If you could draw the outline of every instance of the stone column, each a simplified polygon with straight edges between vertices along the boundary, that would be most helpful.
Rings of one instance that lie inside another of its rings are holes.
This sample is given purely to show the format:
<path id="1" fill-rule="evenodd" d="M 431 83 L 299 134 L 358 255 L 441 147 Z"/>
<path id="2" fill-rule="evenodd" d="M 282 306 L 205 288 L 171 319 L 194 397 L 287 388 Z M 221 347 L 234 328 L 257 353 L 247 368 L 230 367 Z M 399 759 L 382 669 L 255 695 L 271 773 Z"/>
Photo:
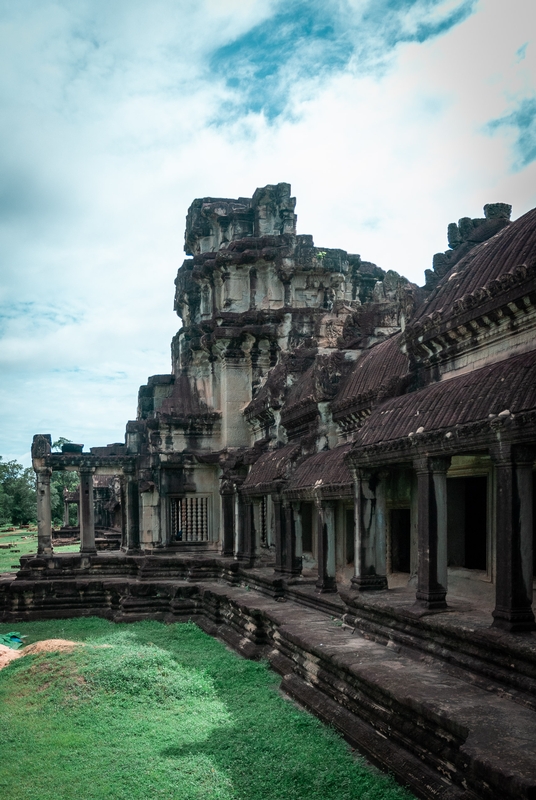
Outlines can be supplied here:
<path id="1" fill-rule="evenodd" d="M 64 522 L 64 527 L 68 527 L 69 525 L 69 503 L 68 501 L 64 499 L 64 517 L 63 524 Z"/>
<path id="2" fill-rule="evenodd" d="M 298 555 L 295 516 L 293 508 L 291 503 L 285 502 L 282 508 L 282 514 L 284 517 L 284 535 L 282 543 L 282 570 L 285 574 L 292 575 L 300 575 L 302 566 L 301 551 L 301 528 L 300 531 L 300 555 Z"/>
<path id="3" fill-rule="evenodd" d="M 447 519 L 446 474 L 450 465 L 450 458 L 423 458 L 415 459 L 414 466 L 417 476 L 418 508 L 418 582 L 416 596 L 417 603 L 427 609 L 439 609 L 446 608 L 447 580 Z"/>
<path id="4" fill-rule="evenodd" d="M 38 529 L 38 549 L 37 551 L 39 555 L 53 555 L 52 538 L 51 505 L 50 485 L 52 469 L 44 467 L 36 470 L 37 513 Z"/>
<path id="5" fill-rule="evenodd" d="M 125 483 L 124 491 L 126 504 L 125 523 L 126 527 L 125 546 L 127 552 L 138 551 L 140 548 L 140 510 L 139 487 L 135 469 L 134 467 L 124 467 Z"/>
<path id="6" fill-rule="evenodd" d="M 284 543 L 286 539 L 286 518 L 283 512 L 283 505 L 279 495 L 272 495 L 274 519 L 275 545 L 275 563 L 274 572 L 279 573 L 283 572 L 284 548 Z"/>
<path id="7" fill-rule="evenodd" d="M 354 476 L 354 507 L 355 529 L 354 552 L 354 576 L 352 580 L 353 587 L 359 591 L 387 589 L 386 564 L 386 502 L 385 491 L 388 472 L 383 472 L 376 474 L 362 470 L 356 470 Z"/>
<path id="8" fill-rule="evenodd" d="M 317 518 L 317 553 L 318 575 L 316 586 L 317 591 L 321 593 L 336 592 L 335 534 L 335 511 L 333 502 L 316 500 Z"/>
<path id="9" fill-rule="evenodd" d="M 89 554 L 96 553 L 95 538 L 94 509 L 93 494 L 93 476 L 95 469 L 91 467 L 81 467 L 79 471 L 80 483 L 80 552 Z"/>
<path id="10" fill-rule="evenodd" d="M 292 504 L 295 536 L 295 556 L 300 565 L 300 572 L 303 554 L 302 522 L 301 515 L 301 503 L 297 502 Z"/>
<path id="11" fill-rule="evenodd" d="M 535 452 L 530 448 L 515 448 L 504 446 L 493 450 L 490 454 L 495 464 L 496 486 L 496 529 L 497 535 L 496 604 L 493 614 L 493 626 L 512 632 L 536 629 L 532 607 L 533 591 L 533 538 L 532 471 Z"/>

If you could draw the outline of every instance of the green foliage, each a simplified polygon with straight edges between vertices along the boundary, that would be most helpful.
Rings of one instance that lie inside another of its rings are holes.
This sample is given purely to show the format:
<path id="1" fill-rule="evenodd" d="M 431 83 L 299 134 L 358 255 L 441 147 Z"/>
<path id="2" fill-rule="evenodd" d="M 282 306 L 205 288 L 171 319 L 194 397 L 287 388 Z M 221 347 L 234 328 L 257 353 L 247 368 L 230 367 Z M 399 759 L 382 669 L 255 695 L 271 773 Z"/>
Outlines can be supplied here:
<path id="1" fill-rule="evenodd" d="M 0 524 L 21 525 L 35 521 L 37 513 L 36 506 L 35 474 L 31 468 L 24 469 L 22 465 L 14 460 L 4 462 L 0 455 Z"/>
<path id="2" fill-rule="evenodd" d="M 87 643 L 70 653 L 53 653 L 19 658 L 0 673 L 0 796 L 16 800 L 141 800 L 149 798 L 185 800 L 410 800 L 410 795 L 387 777 L 354 756 L 338 735 L 276 693 L 278 678 L 263 665 L 243 660 L 190 623 L 166 625 L 152 621 L 119 626 L 98 618 L 17 624 L 27 643 L 46 638 L 64 638 Z M 5 624 L 0 633 L 10 630 Z"/>
<path id="3" fill-rule="evenodd" d="M 51 482 L 51 507 L 52 521 L 53 525 L 58 526 L 63 525 L 64 519 L 64 490 L 70 492 L 75 490 L 79 484 L 78 472 L 66 471 L 56 471 L 52 473 Z M 76 524 L 76 509 L 73 504 L 69 510 L 69 521 L 72 525 Z"/>
<path id="4" fill-rule="evenodd" d="M 52 473 L 51 484 L 51 506 L 52 524 L 56 526 L 63 526 L 64 518 L 64 491 L 70 492 L 76 490 L 79 484 L 78 472 L 68 471 L 57 471 Z M 64 437 L 59 437 L 59 439 L 52 443 L 52 450 L 59 452 L 63 444 L 69 443 L 72 441 Z M 76 509 L 74 505 L 69 508 L 69 524 L 76 525 Z"/>

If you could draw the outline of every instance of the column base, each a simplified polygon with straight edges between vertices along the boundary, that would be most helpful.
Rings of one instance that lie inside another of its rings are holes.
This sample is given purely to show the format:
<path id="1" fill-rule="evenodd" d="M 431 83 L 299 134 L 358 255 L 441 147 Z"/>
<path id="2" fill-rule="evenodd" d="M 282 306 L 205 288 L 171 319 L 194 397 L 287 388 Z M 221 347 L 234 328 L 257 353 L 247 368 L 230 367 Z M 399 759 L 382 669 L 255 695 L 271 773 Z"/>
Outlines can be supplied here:
<path id="1" fill-rule="evenodd" d="M 248 556 L 244 554 L 237 554 L 234 558 L 237 563 L 243 568 L 253 568 L 255 565 L 255 558 L 252 556 Z"/>
<path id="2" fill-rule="evenodd" d="M 501 609 L 497 608 L 492 612 L 493 620 L 492 627 L 498 628 L 512 633 L 519 632 L 536 630 L 536 622 L 532 609 L 528 608 L 516 610 L 510 609 Z"/>
<path id="3" fill-rule="evenodd" d="M 83 555 L 93 555 L 97 554 L 97 550 L 96 547 L 91 548 L 85 547 L 86 548 L 81 548 L 79 552 Z"/>
<path id="4" fill-rule="evenodd" d="M 287 576 L 296 577 L 302 576 L 301 575 L 302 570 L 301 565 L 300 567 L 292 568 L 282 568 L 279 570 L 279 574 Z"/>
<path id="5" fill-rule="evenodd" d="M 432 610 L 447 609 L 446 595 L 446 591 L 430 592 L 418 591 L 416 593 L 416 605 L 422 608 Z"/>
<path id="6" fill-rule="evenodd" d="M 336 593 L 337 589 L 336 578 L 329 576 L 327 576 L 318 580 L 316 584 L 316 593 Z"/>
<path id="7" fill-rule="evenodd" d="M 52 546 L 48 547 L 44 547 L 41 549 L 38 548 L 37 553 L 38 556 L 52 556 L 54 553 Z"/>
<path id="8" fill-rule="evenodd" d="M 379 575 L 368 575 L 359 577 L 355 576 L 351 579 L 352 588 L 358 591 L 383 590 L 387 589 L 388 587 L 387 577 Z"/>

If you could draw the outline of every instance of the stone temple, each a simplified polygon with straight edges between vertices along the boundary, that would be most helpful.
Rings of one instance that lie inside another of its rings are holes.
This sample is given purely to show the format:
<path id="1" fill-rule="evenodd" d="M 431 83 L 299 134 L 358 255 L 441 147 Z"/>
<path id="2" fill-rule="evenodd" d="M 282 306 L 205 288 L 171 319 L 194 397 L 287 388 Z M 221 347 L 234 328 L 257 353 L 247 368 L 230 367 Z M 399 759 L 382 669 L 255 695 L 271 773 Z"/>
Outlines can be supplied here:
<path id="1" fill-rule="evenodd" d="M 295 200 L 287 183 L 258 188 L 250 199 L 197 198 L 187 212 L 184 261 L 175 280 L 175 308 L 183 324 L 171 343 L 171 374 L 152 376 L 139 392 L 137 420 L 127 422 L 125 442 L 83 451 L 82 445 L 65 445 L 62 453 L 52 453 L 49 434 L 35 435 L 32 451 L 39 501 L 38 555 L 23 557 L 17 575 L 0 577 L 0 612 L 4 621 L 96 614 L 117 620 L 191 618 L 250 658 L 266 657 L 282 677 L 282 689 L 341 731 L 348 740 L 424 798 L 536 798 L 536 629 L 532 602 L 535 567 L 536 349 L 536 209 L 511 222 L 511 207 L 501 203 L 486 205 L 483 218 L 464 217 L 448 226 L 448 250 L 435 255 L 422 288 L 347 251 L 315 246 L 312 236 L 296 233 Z M 50 516 L 50 477 L 53 470 L 78 470 L 79 492 L 65 501 L 79 504 L 80 554 L 54 552 Z"/>

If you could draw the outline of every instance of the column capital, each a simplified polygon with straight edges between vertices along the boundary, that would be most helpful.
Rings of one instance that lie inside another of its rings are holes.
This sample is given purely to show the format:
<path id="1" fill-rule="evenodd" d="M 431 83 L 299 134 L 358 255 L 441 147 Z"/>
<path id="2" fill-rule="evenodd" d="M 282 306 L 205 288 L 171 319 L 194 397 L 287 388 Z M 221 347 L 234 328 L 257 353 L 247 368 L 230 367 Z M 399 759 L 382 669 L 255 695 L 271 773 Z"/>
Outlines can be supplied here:
<path id="1" fill-rule="evenodd" d="M 447 456 L 433 457 L 426 456 L 413 459 L 413 466 L 417 474 L 430 473 L 446 473 L 450 467 L 451 457 Z"/>
<path id="2" fill-rule="evenodd" d="M 91 475 L 95 473 L 97 469 L 93 466 L 83 465 L 81 465 L 78 469 L 79 474 Z"/>
<path id="3" fill-rule="evenodd" d="M 509 443 L 498 443 L 493 445 L 489 449 L 489 456 L 496 467 L 506 466 L 514 464 L 531 466 L 534 462 L 536 458 L 536 447 L 528 445 L 513 445 Z"/>

